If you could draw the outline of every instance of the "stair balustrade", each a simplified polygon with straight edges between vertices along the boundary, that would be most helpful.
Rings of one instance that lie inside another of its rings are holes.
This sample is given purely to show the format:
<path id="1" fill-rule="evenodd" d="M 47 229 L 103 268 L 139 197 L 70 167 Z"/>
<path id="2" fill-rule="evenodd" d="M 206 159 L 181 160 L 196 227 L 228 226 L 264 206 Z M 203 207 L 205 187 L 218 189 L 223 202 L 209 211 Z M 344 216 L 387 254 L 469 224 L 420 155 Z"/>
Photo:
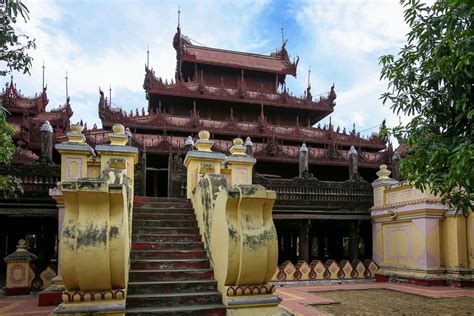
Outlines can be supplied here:
<path id="1" fill-rule="evenodd" d="M 117 124 L 113 126 L 113 133 L 109 134 L 110 145 L 98 145 L 94 150 L 87 145 L 80 125 L 72 125 L 67 141 L 55 146 L 61 154 L 61 178 L 60 189 L 64 197 L 65 212 L 59 247 L 59 262 L 65 289 L 62 295 L 63 302 L 54 310 L 55 314 L 107 313 L 124 314 L 129 270 L 129 258 L 131 238 L 131 221 L 133 201 L 133 167 L 137 160 L 137 148 L 126 146 L 127 140 L 123 125 Z M 99 177 L 89 177 L 96 173 L 100 167 Z"/>
<path id="2" fill-rule="evenodd" d="M 275 288 L 270 282 L 277 264 L 278 254 L 278 241 L 272 217 L 273 206 L 276 198 L 276 191 L 268 190 L 260 185 L 252 185 L 252 168 L 257 160 L 246 155 L 242 139 L 238 138 L 234 140 L 229 157 L 219 153 L 214 153 L 210 150 L 213 142 L 209 140 L 209 133 L 202 130 L 196 143 L 197 151 L 189 151 L 184 162 L 187 168 L 187 193 L 192 202 L 204 243 L 208 250 L 217 283 L 227 309 L 228 315 L 282 315 L 287 313 L 278 307 L 281 300 L 274 292 Z"/>

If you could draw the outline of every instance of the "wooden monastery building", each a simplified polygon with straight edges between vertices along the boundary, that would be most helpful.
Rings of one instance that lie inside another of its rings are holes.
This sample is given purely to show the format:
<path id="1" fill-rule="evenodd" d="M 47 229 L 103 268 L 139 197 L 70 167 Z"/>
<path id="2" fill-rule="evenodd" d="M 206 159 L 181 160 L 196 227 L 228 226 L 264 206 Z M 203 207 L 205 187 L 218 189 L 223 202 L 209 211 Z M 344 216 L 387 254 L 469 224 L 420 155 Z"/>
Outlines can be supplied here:
<path id="1" fill-rule="evenodd" d="M 291 60 L 285 45 L 269 55 L 254 54 L 193 45 L 178 27 L 172 43 L 177 53 L 175 79 L 167 80 L 157 76 L 147 61 L 143 86 L 148 106 L 129 113 L 113 106 L 101 90 L 98 109 L 103 128 L 85 128 L 84 133 L 90 145 L 104 144 L 113 124 L 120 123 L 128 128 L 130 142 L 140 150 L 140 161 L 136 167 L 135 194 L 151 196 L 186 197 L 186 171 L 182 161 L 187 151 L 192 150 L 199 130 L 208 130 L 215 141 L 213 151 L 228 153 L 235 137 L 243 137 L 248 154 L 258 159 L 254 169 L 253 181 L 277 192 L 277 199 L 273 214 L 279 241 L 279 261 L 320 260 L 367 259 L 371 257 L 372 241 L 369 209 L 373 204 L 371 184 L 380 164 L 389 163 L 392 152 L 384 140 L 375 135 L 368 138 L 361 137 L 354 129 L 349 131 L 337 129 L 330 123 L 321 127 L 319 122 L 335 110 L 336 91 L 333 85 L 324 95 L 312 96 L 310 84 L 299 98 L 286 87 L 286 80 L 297 75 L 298 59 Z M 15 201 L 0 199 L 0 252 L 6 255 L 14 250 L 18 239 L 27 237 L 35 247 L 32 252 L 44 251 L 44 255 L 39 255 L 41 264 L 50 264 L 56 253 L 57 225 L 57 213 L 54 200 L 48 196 L 48 189 L 54 187 L 60 176 L 59 155 L 52 146 L 64 140 L 72 112 L 69 100 L 60 108 L 46 112 L 48 101 L 45 87 L 40 95 L 31 98 L 23 97 L 11 80 L 0 97 L 9 114 L 8 120 L 15 128 L 14 142 L 21 148 L 16 155 L 11 166 L 0 166 L 1 175 L 10 174 L 20 176 L 26 192 Z"/>
<path id="2" fill-rule="evenodd" d="M 248 153 L 257 159 L 253 182 L 278 192 L 274 215 L 280 246 L 280 260 L 342 259 L 369 258 L 371 254 L 371 234 L 369 209 L 372 204 L 372 190 L 370 185 L 380 164 L 389 162 L 390 152 L 384 140 L 375 135 L 365 139 L 355 131 L 340 130 L 331 124 L 321 127 L 319 122 L 334 111 L 336 95 L 333 85 L 326 94 L 314 98 L 309 84 L 301 97 L 294 96 L 285 85 L 288 77 L 296 77 L 298 59 L 291 61 L 284 43 L 280 49 L 268 55 L 255 54 L 193 45 L 178 27 L 172 43 L 176 51 L 176 64 L 175 79 L 169 80 L 158 77 L 146 62 L 144 88 L 149 106 L 128 113 L 112 106 L 102 91 L 98 106 L 103 128 L 110 129 L 114 123 L 121 123 L 129 128 L 134 144 L 141 152 L 140 168 L 137 173 L 136 191 L 148 196 L 185 197 L 186 175 L 182 162 L 187 151 L 191 150 L 198 131 L 207 129 L 215 142 L 214 151 L 227 153 L 235 136 L 244 138 Z M 103 138 L 96 132 L 95 140 L 100 143 Z"/>

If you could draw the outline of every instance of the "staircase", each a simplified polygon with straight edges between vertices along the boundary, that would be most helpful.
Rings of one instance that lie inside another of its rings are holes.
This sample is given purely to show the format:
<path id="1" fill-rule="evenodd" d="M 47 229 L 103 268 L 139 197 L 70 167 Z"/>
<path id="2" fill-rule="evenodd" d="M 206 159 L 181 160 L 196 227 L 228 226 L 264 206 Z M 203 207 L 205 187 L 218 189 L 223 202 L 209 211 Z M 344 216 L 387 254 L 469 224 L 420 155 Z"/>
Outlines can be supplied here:
<path id="1" fill-rule="evenodd" d="M 217 283 L 213 277 L 213 271 L 210 267 L 210 263 L 203 245 L 193 210 L 190 206 L 190 201 L 186 199 L 166 198 L 135 197 L 133 217 L 132 236 L 132 244 L 128 290 L 126 302 L 126 315 L 226 315 L 226 309 L 222 302 L 221 294 L 217 290 Z"/>

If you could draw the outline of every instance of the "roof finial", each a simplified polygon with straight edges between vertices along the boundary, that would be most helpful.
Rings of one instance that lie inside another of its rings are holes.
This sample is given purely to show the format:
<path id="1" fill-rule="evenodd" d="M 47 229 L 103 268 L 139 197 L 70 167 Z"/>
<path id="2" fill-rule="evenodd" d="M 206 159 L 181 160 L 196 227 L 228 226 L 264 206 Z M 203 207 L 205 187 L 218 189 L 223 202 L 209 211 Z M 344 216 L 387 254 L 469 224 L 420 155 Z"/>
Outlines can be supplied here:
<path id="1" fill-rule="evenodd" d="M 177 10 L 178 16 L 178 29 L 180 26 L 180 17 L 181 11 L 180 10 L 180 6 L 178 6 L 178 12 Z"/>
<path id="2" fill-rule="evenodd" d="M 281 28 L 282 43 L 282 46 L 284 46 L 285 42 L 284 29 L 283 25 Z"/>
<path id="3" fill-rule="evenodd" d="M 150 54 L 149 49 L 149 44 L 147 47 L 147 61 L 146 66 L 148 70 L 149 68 L 149 52 Z"/>
<path id="4" fill-rule="evenodd" d="M 66 71 L 65 81 L 66 85 L 66 102 L 69 98 L 68 91 L 68 78 L 69 80 L 68 75 L 68 71 Z"/>
<path id="5" fill-rule="evenodd" d="M 43 59 L 42 72 L 42 91 L 44 91 L 45 87 L 45 64 Z"/>
<path id="6" fill-rule="evenodd" d="M 307 88 L 310 89 L 311 87 L 311 83 L 310 81 L 311 69 L 309 65 L 308 74 L 308 84 Z"/>

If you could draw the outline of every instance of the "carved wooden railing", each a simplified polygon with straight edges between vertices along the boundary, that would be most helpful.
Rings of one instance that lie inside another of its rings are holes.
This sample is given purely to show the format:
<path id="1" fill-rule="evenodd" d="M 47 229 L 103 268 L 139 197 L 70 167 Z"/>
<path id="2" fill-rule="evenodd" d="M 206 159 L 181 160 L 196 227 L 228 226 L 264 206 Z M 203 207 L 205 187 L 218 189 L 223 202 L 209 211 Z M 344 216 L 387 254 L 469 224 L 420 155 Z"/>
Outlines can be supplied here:
<path id="1" fill-rule="evenodd" d="M 292 205 L 307 206 L 316 204 L 319 206 L 326 205 L 339 206 L 351 204 L 353 208 L 362 207 L 369 209 L 373 200 L 372 189 L 370 184 L 365 181 L 346 181 L 342 182 L 330 181 L 320 181 L 315 178 L 274 179 L 266 178 L 255 173 L 253 180 L 253 184 L 260 184 L 269 189 L 277 192 L 277 205 Z"/>
<path id="2" fill-rule="evenodd" d="M 32 164 L 30 165 L 21 165 L 17 166 L 9 165 L 0 165 L 0 175 L 5 176 L 9 175 L 17 177 L 21 180 L 23 189 L 25 194 L 44 195 L 48 195 L 48 189 L 55 187 L 61 176 L 60 166 L 56 165 L 40 164 Z"/>

